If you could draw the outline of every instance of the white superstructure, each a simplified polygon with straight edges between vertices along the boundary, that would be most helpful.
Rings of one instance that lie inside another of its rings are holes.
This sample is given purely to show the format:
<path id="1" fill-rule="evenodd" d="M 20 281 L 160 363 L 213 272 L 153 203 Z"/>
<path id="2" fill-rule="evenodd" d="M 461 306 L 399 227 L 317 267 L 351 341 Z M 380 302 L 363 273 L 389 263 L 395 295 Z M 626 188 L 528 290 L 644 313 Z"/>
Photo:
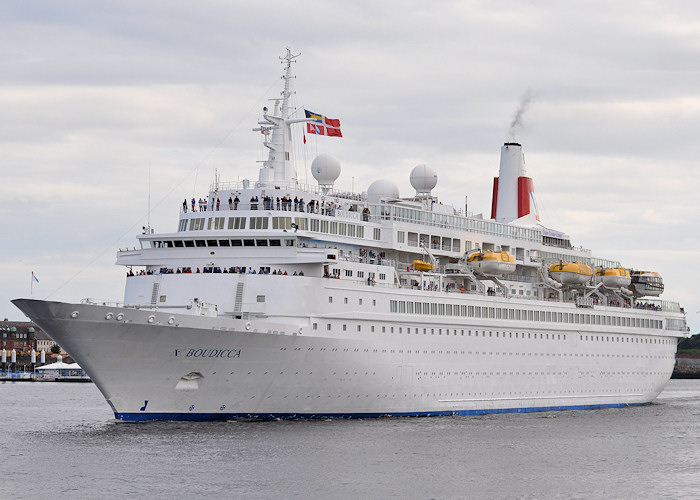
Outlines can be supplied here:
<path id="1" fill-rule="evenodd" d="M 116 303 L 86 299 L 77 304 L 21 299 L 13 302 L 70 353 L 98 386 L 120 421 L 163 419 L 192 420 L 292 417 L 460 414 L 617 406 L 649 403 L 660 393 L 673 371 L 677 341 L 686 335 L 685 314 L 676 303 L 644 298 L 647 287 L 659 295 L 664 285 L 657 273 L 636 271 L 645 286 L 608 288 L 596 274 L 572 284 L 553 280 L 550 265 L 575 272 L 584 268 L 621 268 L 621 263 L 594 257 L 590 250 L 571 246 L 568 236 L 538 224 L 531 181 L 526 175 L 521 144 L 508 143 L 503 147 L 499 179 L 494 184 L 493 220 L 478 219 L 440 202 L 433 194 L 438 174 L 424 164 L 410 172 L 415 195 L 401 198 L 395 185 L 385 178 L 374 182 L 363 195 L 334 189 L 341 170 L 339 161 L 323 154 L 311 164 L 317 186 L 300 184 L 292 162 L 292 124 L 312 122 L 311 118 L 293 118 L 289 103 L 292 53 L 285 55 L 284 91 L 271 112 L 266 107 L 258 130 L 270 151 L 257 182 L 223 183 L 215 180 L 205 203 L 182 206 L 176 232 L 141 234 L 137 248 L 119 250 L 116 263 L 128 267 L 124 301 Z"/>

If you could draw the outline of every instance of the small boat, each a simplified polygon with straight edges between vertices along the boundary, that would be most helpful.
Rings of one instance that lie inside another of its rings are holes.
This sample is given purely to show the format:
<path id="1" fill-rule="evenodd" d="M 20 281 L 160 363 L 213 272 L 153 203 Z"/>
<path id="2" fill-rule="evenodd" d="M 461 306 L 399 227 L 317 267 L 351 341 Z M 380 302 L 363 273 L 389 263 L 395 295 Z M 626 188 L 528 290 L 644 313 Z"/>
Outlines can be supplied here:
<path id="1" fill-rule="evenodd" d="M 578 261 L 568 262 L 561 261 L 558 263 L 552 264 L 549 269 L 549 273 L 554 280 L 565 285 L 579 285 L 584 284 L 589 281 L 593 275 L 593 271 L 591 267 Z"/>
<path id="2" fill-rule="evenodd" d="M 663 278 L 657 272 L 641 271 L 632 270 L 630 273 L 631 277 L 631 287 L 637 296 L 659 296 L 664 290 Z"/>
<path id="3" fill-rule="evenodd" d="M 435 268 L 434 267 L 433 264 L 420 260 L 413 260 L 412 263 L 413 267 L 418 271 L 424 272 L 431 271 Z"/>
<path id="4" fill-rule="evenodd" d="M 599 277 L 605 287 L 610 288 L 617 288 L 630 286 L 631 280 L 630 272 L 621 267 L 619 268 L 605 268 L 597 269 L 595 273 L 597 277 Z"/>
<path id="5" fill-rule="evenodd" d="M 494 251 L 485 251 L 483 252 L 475 252 L 469 255 L 467 262 L 473 271 L 483 274 L 490 274 L 492 275 L 513 273 L 516 269 L 515 257 L 507 251 L 496 252 Z"/>

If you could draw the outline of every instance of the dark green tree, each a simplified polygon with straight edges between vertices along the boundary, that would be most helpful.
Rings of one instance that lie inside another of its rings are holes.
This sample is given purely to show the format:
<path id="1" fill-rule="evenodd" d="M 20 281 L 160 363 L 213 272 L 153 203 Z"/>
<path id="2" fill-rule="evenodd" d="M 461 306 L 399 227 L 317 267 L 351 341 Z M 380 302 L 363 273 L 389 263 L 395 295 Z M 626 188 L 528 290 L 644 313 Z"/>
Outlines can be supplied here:
<path id="1" fill-rule="evenodd" d="M 61 349 L 60 350 L 60 346 L 57 344 L 55 343 L 51 346 L 50 351 L 55 354 L 59 354 Z"/>
<path id="2" fill-rule="evenodd" d="M 692 350 L 700 350 L 700 334 L 696 334 L 688 338 L 682 339 L 678 344 L 678 352 Z"/>

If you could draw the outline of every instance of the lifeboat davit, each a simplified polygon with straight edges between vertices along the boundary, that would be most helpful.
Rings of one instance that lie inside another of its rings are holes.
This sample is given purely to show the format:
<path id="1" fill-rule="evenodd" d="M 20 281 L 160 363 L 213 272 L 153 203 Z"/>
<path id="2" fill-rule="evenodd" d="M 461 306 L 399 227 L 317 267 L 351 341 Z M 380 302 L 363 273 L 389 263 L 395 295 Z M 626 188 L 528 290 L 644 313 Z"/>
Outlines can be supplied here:
<path id="1" fill-rule="evenodd" d="M 552 264 L 549 269 L 549 273 L 554 280 L 565 285 L 581 285 L 587 283 L 593 275 L 593 271 L 591 267 L 578 261 L 570 262 L 565 262 L 561 261 L 558 263 Z"/>
<path id="2" fill-rule="evenodd" d="M 413 267 L 418 271 L 424 272 L 431 271 L 435 268 L 434 267 L 433 264 L 420 260 L 413 260 L 412 263 Z"/>
<path id="3" fill-rule="evenodd" d="M 662 277 L 657 272 L 641 271 L 632 270 L 630 273 L 631 277 L 631 287 L 637 296 L 659 296 L 664 290 L 664 286 Z"/>
<path id="4" fill-rule="evenodd" d="M 467 262 L 473 271 L 483 274 L 489 274 L 493 275 L 513 273 L 516 269 L 515 257 L 507 251 L 496 252 L 494 251 L 486 251 L 484 252 L 475 252 L 469 255 Z"/>
<path id="5" fill-rule="evenodd" d="M 599 277 L 605 287 L 610 288 L 617 288 L 630 286 L 631 280 L 630 272 L 623 268 L 604 268 L 600 269 L 597 269 L 595 273 L 597 277 Z"/>

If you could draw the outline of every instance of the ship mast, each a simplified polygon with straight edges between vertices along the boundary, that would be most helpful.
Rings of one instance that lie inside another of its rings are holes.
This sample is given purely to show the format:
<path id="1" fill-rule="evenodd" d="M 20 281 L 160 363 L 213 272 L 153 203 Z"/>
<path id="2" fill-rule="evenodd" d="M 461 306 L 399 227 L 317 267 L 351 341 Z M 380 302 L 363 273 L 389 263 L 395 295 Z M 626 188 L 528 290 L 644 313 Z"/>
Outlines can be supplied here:
<path id="1" fill-rule="evenodd" d="M 290 81 L 293 77 L 291 70 L 292 63 L 300 54 L 293 55 L 288 47 L 286 55 L 279 58 L 285 66 L 285 74 L 281 77 L 284 81 L 284 88 L 281 94 L 281 98 L 274 99 L 274 110 L 270 113 L 267 107 L 263 107 L 263 119 L 258 122 L 260 127 L 252 130 L 262 132 L 264 136 L 263 144 L 269 149 L 268 158 L 264 161 L 260 170 L 259 179 L 261 183 L 277 182 L 284 183 L 293 183 L 298 181 L 296 171 L 291 161 L 292 149 L 291 124 L 311 121 L 305 118 L 297 119 L 289 119 L 289 99 L 292 93 L 290 89 Z"/>

